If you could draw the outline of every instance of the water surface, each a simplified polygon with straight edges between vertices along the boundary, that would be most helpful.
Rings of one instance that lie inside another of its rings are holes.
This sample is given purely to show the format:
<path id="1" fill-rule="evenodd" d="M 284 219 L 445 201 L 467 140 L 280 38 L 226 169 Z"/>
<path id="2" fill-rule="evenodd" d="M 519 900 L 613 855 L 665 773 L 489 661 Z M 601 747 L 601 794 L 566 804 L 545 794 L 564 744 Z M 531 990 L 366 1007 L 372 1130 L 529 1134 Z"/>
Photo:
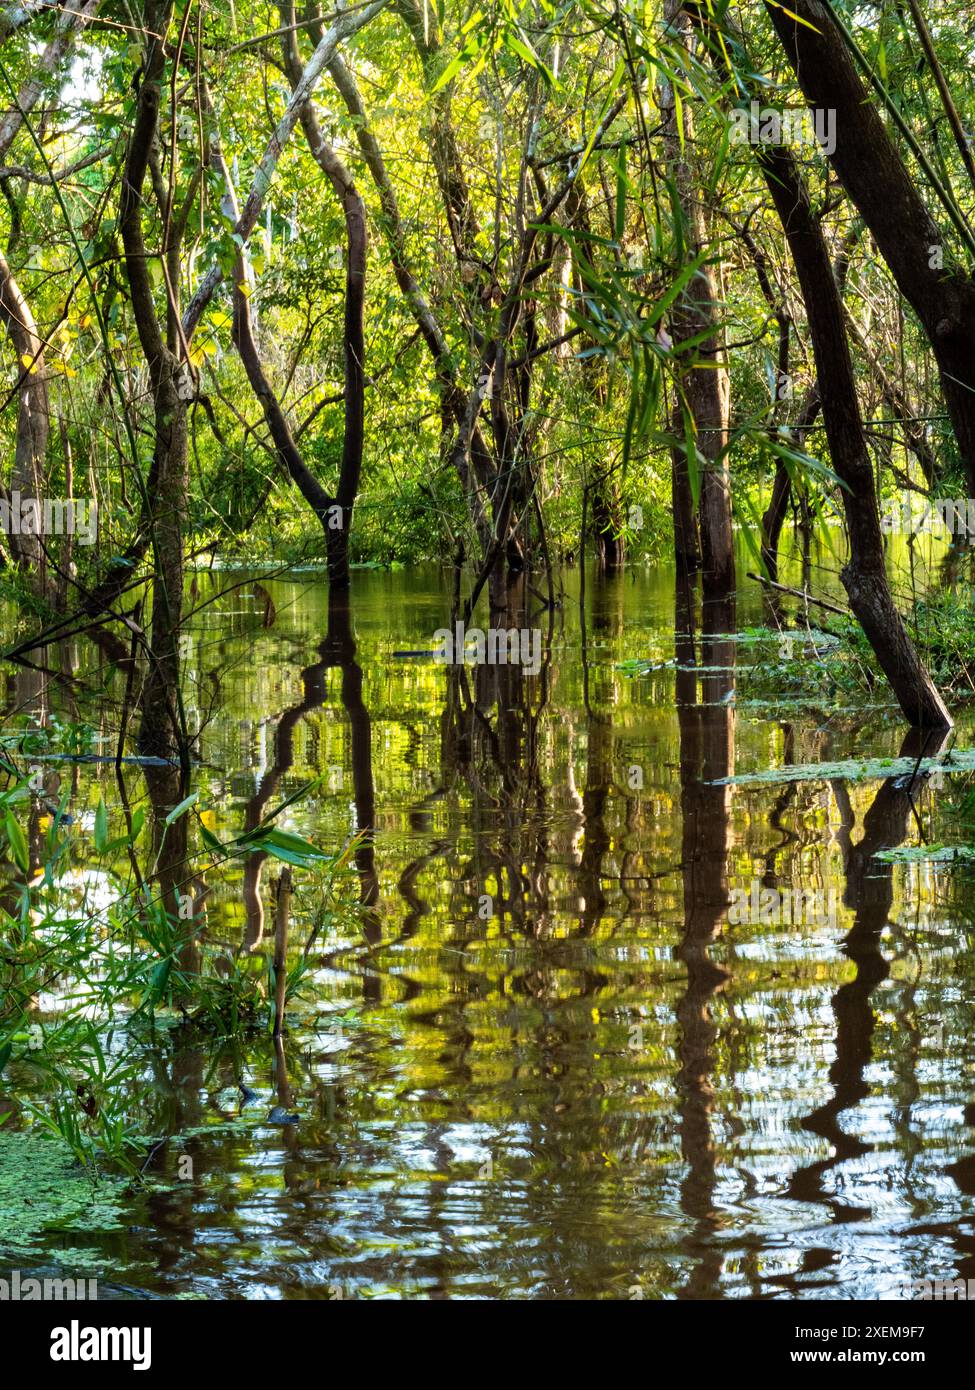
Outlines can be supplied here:
<path id="1" fill-rule="evenodd" d="M 451 579 L 437 571 L 356 574 L 349 626 L 329 619 L 327 586 L 315 575 L 257 581 L 225 571 L 194 578 L 195 615 L 185 641 L 189 722 L 204 724 L 196 783 L 222 837 L 319 775 L 320 786 L 291 809 L 288 825 L 331 850 L 365 825 L 375 832 L 356 857 L 358 913 L 332 919 L 315 878 L 295 875 L 298 936 L 316 927 L 311 985 L 296 1008 L 282 1063 L 267 1038 L 220 1043 L 177 1027 L 121 1043 L 143 1057 L 150 1132 L 170 1134 L 151 1171 L 171 1187 L 131 1198 L 123 1231 L 49 1238 L 51 1257 L 96 1263 L 104 1277 L 166 1297 L 808 1298 L 897 1296 L 903 1277 L 975 1277 L 974 895 L 963 873 L 941 864 L 878 862 L 876 850 L 938 839 L 941 799 L 961 800 L 968 777 L 945 777 L 943 790 L 888 780 L 715 785 L 720 778 L 776 766 L 913 752 L 896 710 L 862 698 L 812 712 L 749 701 L 748 666 L 771 658 L 768 646 L 731 640 L 723 614 L 705 615 L 705 639 L 665 567 L 587 583 L 581 622 L 578 573 L 565 572 L 561 608 L 531 617 L 544 634 L 542 671 L 452 669 L 398 652 L 425 650 L 449 619 Z M 232 948 L 260 934 L 274 865 L 264 864 L 260 884 L 240 873 L 213 886 L 207 936 Z M 753 886 L 818 893 L 818 920 L 728 920 L 732 894 Z M 105 749 L 115 751 L 121 679 L 78 644 L 89 683 L 107 682 L 96 706 L 79 693 L 73 717 L 96 718 Z M 119 798 L 112 776 L 85 767 L 74 772 L 75 812 L 86 824 L 100 785 L 113 811 Z M 7 707 L 64 708 L 29 672 L 7 682 Z M 738 634 L 763 620 L 757 599 L 743 599 L 731 620 Z M 651 657 L 661 669 L 635 676 L 621 663 Z M 146 796 L 135 771 L 127 778 L 135 803 Z M 298 1122 L 267 1122 L 278 1103 Z"/>

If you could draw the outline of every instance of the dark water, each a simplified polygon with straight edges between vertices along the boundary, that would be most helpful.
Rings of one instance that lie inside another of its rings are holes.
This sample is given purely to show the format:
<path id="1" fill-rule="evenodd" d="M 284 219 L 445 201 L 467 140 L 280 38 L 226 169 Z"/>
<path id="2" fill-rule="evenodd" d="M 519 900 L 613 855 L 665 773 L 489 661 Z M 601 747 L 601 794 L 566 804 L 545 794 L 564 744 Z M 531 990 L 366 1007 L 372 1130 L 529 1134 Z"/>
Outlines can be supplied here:
<path id="1" fill-rule="evenodd" d="M 319 927 L 311 986 L 296 1009 L 281 1068 L 269 1040 L 221 1044 L 171 1028 L 140 1048 L 153 1131 L 172 1134 L 153 1171 L 173 1186 L 132 1199 L 129 1229 L 82 1242 L 108 1279 L 164 1294 L 231 1297 L 776 1298 L 897 1297 L 904 1277 L 975 1277 L 975 994 L 975 892 L 943 864 L 884 864 L 874 851 L 938 837 L 938 798 L 960 800 L 968 779 L 946 777 L 943 791 L 875 779 L 725 787 L 714 779 L 773 766 L 913 751 L 895 712 L 838 697 L 836 708 L 804 713 L 748 702 L 742 679 L 762 648 L 728 640 L 726 614 L 706 618 L 713 639 L 675 638 L 674 576 L 665 567 L 587 585 L 583 632 L 576 573 L 566 574 L 563 608 L 532 619 L 544 632 L 542 674 L 492 668 L 458 671 L 393 652 L 427 649 L 450 612 L 449 580 L 438 573 L 356 574 L 350 632 L 329 624 L 327 588 L 319 581 L 247 583 L 199 609 L 186 642 L 190 723 L 206 721 L 196 784 L 221 836 L 240 832 L 262 794 L 270 806 L 320 774 L 324 787 L 294 807 L 289 826 L 334 850 L 362 823 L 375 826 L 374 850 L 358 854 L 357 917 L 323 920 L 324 898 L 314 879 L 296 875 L 296 919 Z M 238 876 L 213 888 L 207 934 L 231 946 L 260 927 L 253 889 Z M 732 892 L 765 888 L 816 892 L 805 921 L 728 920 Z M 197 605 L 239 578 L 227 572 L 195 580 Z M 678 663 L 639 677 L 619 667 L 634 657 Z M 118 718 L 103 700 L 100 729 L 112 749 Z M 762 619 L 753 601 L 739 605 L 736 631 Z M 293 1125 L 266 1122 L 277 1103 L 300 1117 Z M 95 792 L 84 773 L 77 781 L 78 812 Z M 242 1080 L 258 1097 L 240 1109 L 234 1088 Z M 677 631 L 689 633 L 689 614 L 678 605 Z M 177 1178 L 188 1155 L 193 1179 Z"/>

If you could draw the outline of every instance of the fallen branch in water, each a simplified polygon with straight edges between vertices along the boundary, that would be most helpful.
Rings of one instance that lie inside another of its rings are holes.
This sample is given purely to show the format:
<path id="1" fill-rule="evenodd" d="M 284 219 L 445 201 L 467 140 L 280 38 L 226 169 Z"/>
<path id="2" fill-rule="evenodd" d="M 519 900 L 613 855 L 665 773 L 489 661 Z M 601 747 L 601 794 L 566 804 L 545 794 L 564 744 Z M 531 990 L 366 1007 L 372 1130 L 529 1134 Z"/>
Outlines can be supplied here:
<path id="1" fill-rule="evenodd" d="M 813 604 L 835 614 L 845 617 L 849 616 L 849 610 L 838 606 L 828 601 L 816 598 L 804 590 L 794 589 L 749 571 L 746 577 L 775 590 L 803 600 L 804 602 Z"/>

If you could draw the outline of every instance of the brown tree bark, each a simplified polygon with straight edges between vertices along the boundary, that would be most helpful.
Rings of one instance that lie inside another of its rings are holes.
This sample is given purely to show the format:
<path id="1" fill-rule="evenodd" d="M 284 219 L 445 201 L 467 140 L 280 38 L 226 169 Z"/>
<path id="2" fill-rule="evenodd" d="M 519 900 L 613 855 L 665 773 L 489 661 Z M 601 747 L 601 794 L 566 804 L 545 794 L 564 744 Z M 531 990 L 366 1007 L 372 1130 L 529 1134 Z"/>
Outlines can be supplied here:
<path id="1" fill-rule="evenodd" d="M 273 176 L 282 153 L 299 119 L 302 108 L 311 99 L 321 75 L 340 43 L 358 31 L 384 8 L 389 0 L 373 0 L 364 6 L 341 11 L 328 29 L 322 33 L 280 120 L 268 142 L 239 215 L 234 223 L 234 231 L 246 244 L 264 207 Z M 183 329 L 188 340 L 225 276 L 219 263 L 209 270 L 193 295 L 183 316 Z"/>
<path id="2" fill-rule="evenodd" d="M 126 275 L 138 337 L 147 366 L 153 409 L 153 456 L 143 490 L 142 523 L 152 549 L 153 565 L 148 649 L 149 667 L 140 699 L 139 752 L 164 761 L 143 769 L 153 811 L 154 868 L 164 911 L 181 935 L 178 963 L 184 975 L 191 976 L 199 971 L 198 919 L 203 903 L 191 889 L 192 877 L 188 872 L 188 817 L 184 814 L 167 824 L 168 812 L 186 796 L 189 786 L 189 755 L 182 709 L 180 647 L 184 576 L 183 538 L 187 512 L 188 472 L 187 402 L 193 391 L 189 368 L 176 353 L 177 335 L 167 338 L 167 324 L 172 332 L 172 316 L 169 301 L 163 319 L 157 312 L 143 224 L 144 191 L 157 135 L 166 57 L 166 42 L 175 0 L 146 0 L 142 15 L 146 49 L 133 126 L 122 175 L 119 216 Z"/>
<path id="3" fill-rule="evenodd" d="M 591 502 L 591 529 L 598 568 L 610 574 L 621 570 L 625 563 L 624 515 L 620 489 L 612 467 L 601 467 L 597 467 L 589 483 Z M 568 263 L 565 287 L 559 298 L 559 320 L 554 326 L 558 336 L 565 332 L 567 319 L 568 287 L 572 286 L 581 313 L 589 318 L 584 269 L 594 271 L 589 240 L 592 230 L 589 200 L 583 180 L 579 179 L 566 201 L 566 224 L 583 235 L 567 243 Z M 605 367 L 600 357 L 591 353 L 582 357 L 579 367 L 587 392 L 599 409 L 606 405 Z M 580 341 L 591 348 L 596 340 L 587 334 Z"/>
<path id="4" fill-rule="evenodd" d="M 174 0 L 147 0 L 144 11 L 147 50 L 134 123 L 123 172 L 119 216 L 126 270 L 136 327 L 148 370 L 154 411 L 154 445 L 146 498 L 155 559 L 150 630 L 150 668 L 143 697 L 143 717 L 139 743 L 146 753 L 176 760 L 182 746 L 179 704 L 179 634 L 183 597 L 183 537 L 187 500 L 187 394 L 188 370 L 168 347 L 156 308 L 142 221 L 143 192 L 152 144 L 158 127 L 161 86 L 165 63 L 164 37 L 171 18 Z"/>
<path id="5" fill-rule="evenodd" d="M 46 493 L 46 455 L 49 430 L 49 397 L 43 346 L 32 312 L 4 256 L 0 253 L 0 318 L 7 330 L 14 350 L 19 376 L 17 387 L 18 411 L 14 464 L 11 475 L 11 490 L 40 504 Z M 33 573 L 36 589 L 43 595 L 45 588 L 45 554 L 39 534 L 18 534 L 11 528 L 9 539 L 11 555 L 16 563 Z"/>
<path id="6" fill-rule="evenodd" d="M 836 111 L 836 149 L 830 159 L 838 177 L 869 228 L 899 288 L 918 316 L 939 365 L 943 394 L 971 490 L 975 496 L 975 326 L 975 281 L 959 269 L 939 264 L 943 235 L 914 183 L 868 91 L 830 9 L 819 0 L 790 0 L 789 8 L 767 2 L 765 8 L 810 107 Z"/>
<path id="7" fill-rule="evenodd" d="M 761 557 L 769 578 L 775 582 L 778 578 L 778 548 L 792 493 L 790 474 L 784 461 L 780 458 L 777 462 L 769 504 L 762 518 Z M 821 407 L 821 400 L 818 384 L 814 383 L 806 393 L 795 424 L 789 431 L 795 442 L 802 446 L 804 435 L 813 425 Z"/>
<path id="8" fill-rule="evenodd" d="M 681 364 L 679 388 L 693 427 L 700 468 L 699 509 L 701 554 L 705 581 L 714 592 L 730 592 L 735 586 L 734 550 L 728 456 L 730 384 L 721 341 L 719 291 L 712 266 L 702 266 L 680 297 L 669 319 L 675 355 L 680 363 L 680 344 L 707 332 L 708 336 L 692 349 L 693 358 L 688 365 Z M 663 96 L 664 139 L 668 164 L 676 181 L 682 218 L 685 256 L 695 258 L 709 242 L 692 155 L 695 136 L 690 104 L 684 101 L 679 110 L 670 83 L 665 85 Z M 674 459 L 675 548 L 689 558 L 693 555 L 693 530 L 688 508 L 690 462 L 685 456 L 686 450 L 679 448 Z M 691 44 L 691 21 L 678 0 L 667 0 L 665 15 L 670 32 L 686 47 Z"/>
<path id="9" fill-rule="evenodd" d="M 325 531 L 330 583 L 341 585 L 349 584 L 348 545 L 354 507 L 360 486 L 364 446 L 365 416 L 365 357 L 364 314 L 368 241 L 365 204 L 347 167 L 323 136 L 314 105 L 308 99 L 298 115 L 311 153 L 333 188 L 342 208 L 346 227 L 346 277 L 343 343 L 344 365 L 344 405 L 345 415 L 342 456 L 335 500 L 338 511 L 333 508 Z M 295 31 L 292 27 L 282 38 L 285 71 L 294 91 L 299 87 L 303 72 Z M 283 26 L 294 25 L 295 12 L 293 0 L 280 6 Z"/>
<path id="10" fill-rule="evenodd" d="M 179 638 L 182 620 L 184 571 L 183 538 L 187 507 L 188 469 L 187 398 L 193 393 L 189 369 L 171 348 L 157 312 L 142 219 L 145 184 L 157 131 L 165 62 L 165 45 L 175 0 L 146 0 L 143 13 L 146 49 L 133 126 L 122 176 L 119 218 L 133 316 L 148 371 L 154 418 L 153 455 L 142 504 L 153 552 L 151 615 L 148 644 L 149 668 L 141 697 L 140 752 L 166 762 L 144 770 L 154 813 L 155 870 L 165 912 L 183 932 L 179 957 L 182 972 L 190 976 L 200 969 L 196 933 L 196 901 L 182 892 L 187 875 L 188 818 L 184 815 L 167 825 L 167 813 L 187 793 L 189 759 L 182 710 Z M 188 917 L 183 909 L 188 900 L 192 908 Z"/>
<path id="11" fill-rule="evenodd" d="M 851 554 L 841 574 L 853 612 L 863 628 L 906 718 L 913 726 L 948 729 L 953 721 L 923 666 L 893 601 L 887 577 L 874 476 L 858 402 L 842 303 L 822 230 L 792 153 L 783 147 L 759 147 L 757 157 L 786 235 L 801 286 L 812 341 L 825 426 L 834 470 L 840 479 Z"/>
<path id="12" fill-rule="evenodd" d="M 329 70 L 352 118 L 361 154 L 378 193 L 382 212 L 382 228 L 396 281 L 408 304 L 433 361 L 441 404 L 444 437 L 447 442 L 462 422 L 467 405 L 467 393 L 462 390 L 443 329 L 417 278 L 408 253 L 407 238 L 395 190 L 378 143 L 369 124 L 368 115 L 353 74 L 339 54 L 329 63 Z M 461 462 L 460 480 L 483 555 L 487 553 L 491 544 L 492 531 L 487 505 L 497 479 L 497 469 L 479 427 L 475 424 L 471 437 L 470 466 L 465 457 Z"/>
<path id="13" fill-rule="evenodd" d="M 232 337 L 252 389 L 261 407 L 277 456 L 328 536 L 331 523 L 341 517 L 336 497 L 327 490 L 307 466 L 277 395 L 264 369 L 255 335 L 250 305 L 251 284 L 248 276 L 244 249 L 240 250 L 234 269 L 233 315 Z M 236 188 L 219 140 L 210 96 L 206 83 L 200 85 L 200 98 L 202 107 L 213 124 L 209 142 L 210 164 L 221 176 L 234 219 L 239 223 L 240 215 Z"/>

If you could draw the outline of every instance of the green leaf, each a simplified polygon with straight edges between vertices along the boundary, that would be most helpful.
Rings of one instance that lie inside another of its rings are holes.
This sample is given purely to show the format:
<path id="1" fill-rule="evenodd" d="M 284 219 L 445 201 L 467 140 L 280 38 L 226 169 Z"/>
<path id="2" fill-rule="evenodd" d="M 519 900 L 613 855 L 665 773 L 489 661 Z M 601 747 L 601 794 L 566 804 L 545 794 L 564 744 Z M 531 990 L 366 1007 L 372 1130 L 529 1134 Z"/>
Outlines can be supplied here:
<path id="1" fill-rule="evenodd" d="M 168 826 L 172 824 L 184 814 L 199 798 L 199 790 L 192 793 L 185 798 L 169 812 L 165 818 L 164 824 Z"/>
<path id="2" fill-rule="evenodd" d="M 280 814 L 286 808 L 302 798 L 324 781 L 321 775 L 312 779 L 286 798 L 263 817 L 262 825 L 266 825 Z"/>
<path id="3" fill-rule="evenodd" d="M 164 996 L 169 980 L 172 968 L 172 959 L 166 959 L 155 966 L 150 976 L 148 991 L 144 1002 L 151 1008 Z"/>
<path id="4" fill-rule="evenodd" d="M 220 854 L 221 856 L 226 854 L 227 850 L 215 835 L 201 822 L 200 827 L 201 838 L 205 846 L 212 852 Z"/>
<path id="5" fill-rule="evenodd" d="M 272 857 L 290 865 L 298 867 L 306 867 L 310 862 L 314 862 L 309 856 L 295 853 L 287 849 L 270 843 L 263 846 L 264 851 Z"/>
<path id="6" fill-rule="evenodd" d="M 328 856 L 312 843 L 299 836 L 271 827 L 263 826 L 243 837 L 240 842 L 251 852 L 264 852 L 287 863 L 298 866 L 305 866 L 313 862 L 326 860 Z"/>
<path id="7" fill-rule="evenodd" d="M 478 10 L 465 25 L 463 31 L 467 36 L 463 48 L 448 64 L 430 91 L 430 96 L 434 95 L 453 80 L 461 70 L 466 62 L 477 55 L 481 49 L 481 41 L 476 33 L 470 32 L 484 17 L 483 12 Z"/>
<path id="8" fill-rule="evenodd" d="M 278 847 L 289 849 L 295 852 L 307 854 L 314 857 L 323 858 L 329 857 L 311 842 L 297 835 L 273 827 L 267 834 L 267 840 Z"/>
<path id="9" fill-rule="evenodd" d="M 19 823 L 8 810 L 5 820 L 5 827 L 12 854 L 17 865 L 25 874 L 29 873 L 30 865 L 30 857 L 27 842 L 22 829 Z"/>
<path id="10" fill-rule="evenodd" d="M 815 25 L 804 19 L 778 0 L 766 0 L 770 5 L 781 10 L 785 14 L 796 22 L 808 28 L 815 33 L 820 33 L 820 31 Z"/>

